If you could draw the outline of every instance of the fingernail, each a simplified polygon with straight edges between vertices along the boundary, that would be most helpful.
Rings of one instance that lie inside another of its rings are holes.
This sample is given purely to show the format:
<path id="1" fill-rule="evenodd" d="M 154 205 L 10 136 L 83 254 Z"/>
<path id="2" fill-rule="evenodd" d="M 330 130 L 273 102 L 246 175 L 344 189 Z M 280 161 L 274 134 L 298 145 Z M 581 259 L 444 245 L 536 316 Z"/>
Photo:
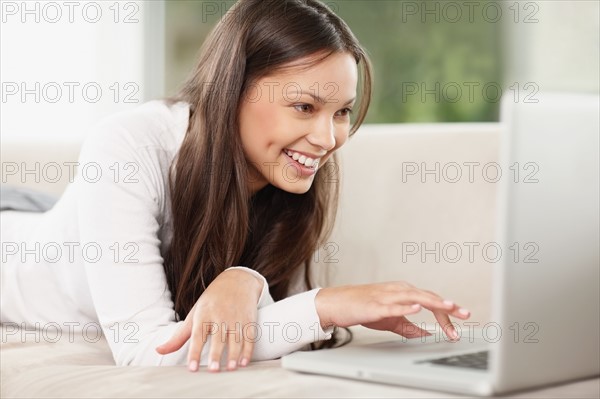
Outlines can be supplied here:
<path id="1" fill-rule="evenodd" d="M 444 300 L 443 303 L 448 306 L 453 306 L 454 304 L 454 302 L 450 300 Z"/>
<path id="2" fill-rule="evenodd" d="M 235 369 L 237 364 L 238 363 L 234 360 L 230 360 L 228 364 L 228 368 L 231 369 Z"/>
<path id="3" fill-rule="evenodd" d="M 197 371 L 198 369 L 198 361 L 194 360 L 191 360 L 189 364 L 189 370 L 192 371 Z"/>
<path id="4" fill-rule="evenodd" d="M 460 313 L 464 315 L 469 315 L 470 311 L 469 310 L 464 308 L 460 308 L 459 310 L 459 314 Z"/>
<path id="5" fill-rule="evenodd" d="M 452 327 L 450 327 L 449 330 L 451 338 L 456 339 L 460 338 L 458 336 L 458 335 L 457 331 Z"/>
<path id="6" fill-rule="evenodd" d="M 414 309 L 420 309 L 420 304 L 413 304 L 411 307 Z"/>
<path id="7" fill-rule="evenodd" d="M 248 359 L 244 358 L 243 358 L 240 363 L 242 367 L 243 366 L 244 367 L 248 365 Z"/>
<path id="8" fill-rule="evenodd" d="M 216 361 L 214 361 L 210 363 L 209 369 L 212 370 L 218 370 L 219 368 L 219 363 Z"/>

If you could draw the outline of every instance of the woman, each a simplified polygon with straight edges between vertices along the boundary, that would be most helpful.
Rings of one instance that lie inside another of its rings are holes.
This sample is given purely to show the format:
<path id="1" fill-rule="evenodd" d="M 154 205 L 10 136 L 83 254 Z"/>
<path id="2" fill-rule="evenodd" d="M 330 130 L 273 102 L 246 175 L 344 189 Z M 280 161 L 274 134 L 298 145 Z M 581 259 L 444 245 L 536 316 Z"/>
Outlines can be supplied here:
<path id="1" fill-rule="evenodd" d="M 448 315 L 465 319 L 469 312 L 429 291 L 401 282 L 322 288 L 313 288 L 309 278 L 312 254 L 327 240 L 333 226 L 338 194 L 336 151 L 355 133 L 367 114 L 371 92 L 371 66 L 368 57 L 345 23 L 317 0 L 239 0 L 213 29 L 203 46 L 198 65 L 178 95 L 165 101 L 152 101 L 104 120 L 88 135 L 82 147 L 76 178 L 53 208 L 40 214 L 12 211 L 3 212 L 3 240 L 35 247 L 35 243 L 58 243 L 50 248 L 62 256 L 30 261 L 25 251 L 12 250 L 2 266 L 2 322 L 52 323 L 83 331 L 95 322 L 106 336 L 117 365 L 187 365 L 192 372 L 206 364 L 211 371 L 220 370 L 223 357 L 229 371 L 255 360 L 273 359 L 319 341 L 330 341 L 335 328 L 359 325 L 412 337 L 428 334 L 404 318 L 424 307 L 433 312 L 449 337 L 456 338 Z M 349 116 L 356 109 L 356 118 L 352 125 Z"/>

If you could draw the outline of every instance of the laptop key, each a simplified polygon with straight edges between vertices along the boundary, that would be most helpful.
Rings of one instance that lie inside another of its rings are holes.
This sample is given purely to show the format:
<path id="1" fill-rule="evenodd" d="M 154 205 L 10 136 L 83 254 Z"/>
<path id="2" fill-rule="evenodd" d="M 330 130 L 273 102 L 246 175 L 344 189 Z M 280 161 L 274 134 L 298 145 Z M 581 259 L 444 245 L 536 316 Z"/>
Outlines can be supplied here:
<path id="1" fill-rule="evenodd" d="M 489 351 L 481 351 L 479 352 L 471 353 L 460 355 L 455 355 L 447 357 L 441 358 L 419 361 L 416 363 L 430 363 L 432 364 L 476 369 L 485 370 L 488 368 L 488 355 Z"/>

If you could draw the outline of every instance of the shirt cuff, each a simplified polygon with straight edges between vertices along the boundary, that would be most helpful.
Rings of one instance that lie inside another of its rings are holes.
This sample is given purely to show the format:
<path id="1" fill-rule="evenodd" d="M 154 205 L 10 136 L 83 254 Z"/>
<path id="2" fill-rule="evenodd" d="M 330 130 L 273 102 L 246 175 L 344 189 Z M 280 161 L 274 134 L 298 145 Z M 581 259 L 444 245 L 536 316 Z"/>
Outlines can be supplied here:
<path id="1" fill-rule="evenodd" d="M 319 340 L 329 340 L 332 336 L 333 331 L 334 333 L 335 327 L 336 326 L 331 326 L 325 329 L 323 329 L 320 323 L 320 319 L 318 313 L 316 309 L 316 304 L 315 299 L 318 292 L 321 288 L 322 287 L 318 287 L 308 292 L 314 293 L 313 298 L 312 296 L 313 302 L 313 306 L 316 319 L 317 320 L 319 321 L 318 326 L 319 324 Z"/>
<path id="2" fill-rule="evenodd" d="M 247 267 L 241 266 L 234 266 L 226 269 L 226 270 L 233 269 L 238 269 L 243 270 L 255 276 L 263 281 L 263 287 L 257 304 L 257 308 L 261 308 L 268 305 L 274 303 L 274 301 L 270 294 L 269 289 L 268 283 L 264 276 L 258 272 L 254 270 Z"/>

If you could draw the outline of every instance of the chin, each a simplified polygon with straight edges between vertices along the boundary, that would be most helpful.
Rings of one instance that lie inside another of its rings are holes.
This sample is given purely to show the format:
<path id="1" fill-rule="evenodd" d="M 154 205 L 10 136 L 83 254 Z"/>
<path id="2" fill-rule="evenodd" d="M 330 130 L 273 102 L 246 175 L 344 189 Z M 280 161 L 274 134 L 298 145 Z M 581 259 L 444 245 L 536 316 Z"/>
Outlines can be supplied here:
<path id="1" fill-rule="evenodd" d="M 299 181 L 299 182 L 292 183 L 288 182 L 284 182 L 284 184 L 277 184 L 277 187 L 284 191 L 294 194 L 303 194 L 307 193 L 310 189 L 312 185 L 312 181 L 308 181 L 304 182 Z"/>

